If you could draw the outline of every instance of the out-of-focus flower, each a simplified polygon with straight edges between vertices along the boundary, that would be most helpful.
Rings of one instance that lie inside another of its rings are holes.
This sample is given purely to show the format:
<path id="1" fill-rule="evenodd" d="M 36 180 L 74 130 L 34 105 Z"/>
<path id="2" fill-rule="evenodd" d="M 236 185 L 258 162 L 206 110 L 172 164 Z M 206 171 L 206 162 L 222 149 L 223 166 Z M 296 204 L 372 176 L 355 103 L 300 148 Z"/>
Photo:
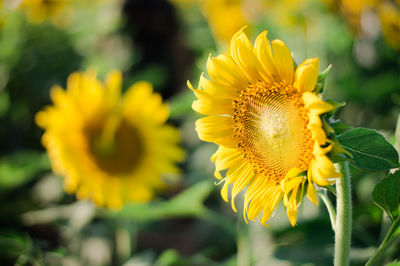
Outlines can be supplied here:
<path id="1" fill-rule="evenodd" d="M 40 23 L 46 20 L 50 20 L 53 24 L 59 27 L 65 27 L 71 24 L 76 15 L 77 10 L 81 8 L 110 3 L 114 2 L 118 2 L 121 0 L 87 0 L 83 1 L 75 0 L 21 0 L 21 2 L 17 5 L 17 9 L 22 11 L 26 16 L 29 21 L 33 23 Z"/>
<path id="2" fill-rule="evenodd" d="M 282 40 L 272 40 L 272 49 L 266 31 L 257 36 L 254 48 L 242 29 L 232 37 L 229 53 L 208 59 L 207 69 L 210 80 L 201 75 L 198 89 L 194 89 L 189 82 L 189 87 L 193 90 L 198 100 L 193 103 L 193 110 L 206 116 L 196 121 L 196 130 L 200 139 L 218 144 L 219 148 L 211 158 L 216 167 L 215 176 L 224 183 L 221 193 L 224 200 L 228 201 L 228 186 L 232 183 L 231 198 L 232 208 L 236 210 L 234 200 L 238 193 L 248 187 L 244 197 L 244 219 L 260 219 L 262 224 L 266 223 L 281 200 L 286 208 L 288 217 L 292 225 L 296 224 L 298 208 L 305 193 L 314 204 L 318 202 L 314 184 L 321 186 L 328 186 L 341 176 L 330 159 L 326 155 L 333 147 L 332 141 L 328 139 L 320 115 L 334 109 L 332 105 L 322 100 L 315 91 L 319 65 L 317 58 L 306 60 L 295 69 L 291 53 Z M 227 170 L 225 177 L 219 172 Z"/>
<path id="3" fill-rule="evenodd" d="M 208 21 L 214 36 L 218 40 L 222 42 L 228 43 L 232 35 L 248 23 L 245 12 L 243 8 L 243 0 L 205 0 L 203 1 L 199 1 L 200 6 L 204 14 Z"/>
<path id="4" fill-rule="evenodd" d="M 26 14 L 28 20 L 33 23 L 38 23 L 42 22 L 47 19 L 51 20 L 54 24 L 61 27 L 69 24 L 74 15 L 74 9 L 73 7 L 75 0 L 23 0 L 17 8 L 22 11 Z"/>
<path id="5" fill-rule="evenodd" d="M 65 176 L 64 183 L 65 190 L 70 193 L 76 192 L 78 199 L 91 198 L 97 205 L 118 208 L 128 201 L 141 202 L 146 202 L 152 199 L 156 190 L 161 189 L 166 186 L 161 176 L 164 173 L 179 173 L 175 163 L 183 159 L 184 151 L 178 146 L 179 138 L 179 131 L 173 127 L 165 124 L 169 114 L 168 106 L 162 103 L 161 96 L 152 92 L 152 86 L 145 82 L 139 82 L 130 87 L 125 94 L 121 97 L 121 74 L 117 71 L 109 73 L 104 84 L 97 80 L 95 74 L 91 72 L 71 74 L 68 79 L 66 91 L 57 85 L 51 89 L 51 96 L 53 104 L 37 114 L 36 119 L 37 124 L 45 130 L 42 141 L 48 152 L 54 172 L 59 175 Z"/>
<path id="6" fill-rule="evenodd" d="M 249 24 L 250 20 L 254 20 L 254 10 L 261 6 L 260 0 L 168 0 L 173 4 L 181 6 L 186 6 L 195 5 L 201 10 L 208 23 L 215 40 L 222 44 L 228 44 L 232 35 L 245 25 Z"/>
<path id="7" fill-rule="evenodd" d="M 268 17 L 278 25 L 287 27 L 296 26 L 302 26 L 305 21 L 305 15 L 304 10 L 307 0 L 284 0 L 280 1 L 270 0 L 263 0 L 263 9 L 264 15 Z"/>
<path id="8" fill-rule="evenodd" d="M 358 31 L 360 24 L 362 13 L 372 9 L 376 6 L 376 0 L 341 0 L 339 4 L 340 5 L 339 7 L 341 11 L 345 18 L 353 29 L 357 31 Z"/>
<path id="9" fill-rule="evenodd" d="M 379 14 L 383 36 L 388 44 L 394 48 L 400 50 L 400 2 L 396 5 L 393 1 L 392 3 L 386 2 L 379 6 Z"/>
<path id="10" fill-rule="evenodd" d="M 400 1 L 386 0 L 338 0 L 336 1 L 324 1 L 329 5 L 338 7 L 341 13 L 347 22 L 356 34 L 366 37 L 371 35 L 373 39 L 379 34 L 379 27 L 386 42 L 395 49 L 400 49 Z M 362 20 L 365 22 L 363 26 Z"/>

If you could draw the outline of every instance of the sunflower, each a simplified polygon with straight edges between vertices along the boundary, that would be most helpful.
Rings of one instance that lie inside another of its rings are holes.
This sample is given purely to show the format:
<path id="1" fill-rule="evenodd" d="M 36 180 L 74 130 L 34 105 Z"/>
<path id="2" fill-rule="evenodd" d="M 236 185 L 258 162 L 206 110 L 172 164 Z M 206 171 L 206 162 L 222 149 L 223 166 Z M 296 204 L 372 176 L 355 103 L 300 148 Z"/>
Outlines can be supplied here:
<path id="1" fill-rule="evenodd" d="M 296 68 L 290 51 L 282 40 L 274 40 L 270 43 L 267 37 L 267 30 L 257 37 L 254 48 L 242 29 L 233 36 L 228 53 L 209 58 L 207 65 L 209 79 L 201 75 L 198 90 L 188 84 L 198 98 L 192 106 L 195 111 L 207 116 L 196 120 L 196 130 L 201 140 L 217 143 L 219 147 L 211 159 L 215 164 L 215 177 L 224 182 L 221 192 L 223 200 L 228 201 L 228 194 L 231 195 L 232 208 L 236 211 L 234 198 L 247 187 L 244 197 L 244 220 L 258 218 L 262 224 L 266 223 L 278 205 L 282 200 L 292 227 L 296 224 L 298 208 L 305 193 L 314 204 L 318 204 L 315 185 L 328 186 L 341 176 L 327 154 L 333 147 L 333 141 L 329 140 L 324 129 L 324 122 L 319 115 L 332 111 L 334 107 L 321 99 L 315 90 L 317 81 L 319 64 L 317 58 L 308 59 Z M 220 172 L 227 171 L 224 178 Z M 229 194 L 227 187 L 232 184 Z"/>
<path id="2" fill-rule="evenodd" d="M 139 82 L 130 87 L 121 98 L 121 72 L 113 71 L 109 73 L 104 84 L 97 80 L 95 73 L 89 71 L 85 73 L 74 73 L 69 76 L 66 91 L 57 85 L 51 89 L 51 98 L 54 104 L 36 114 L 36 123 L 45 130 L 42 141 L 48 152 L 53 170 L 58 175 L 65 176 L 64 183 L 65 190 L 70 193 L 76 192 L 78 199 L 91 198 L 97 205 L 118 208 L 128 201 L 141 202 L 146 202 L 152 199 L 156 190 L 161 189 L 167 185 L 160 176 L 164 173 L 179 173 L 175 163 L 183 159 L 184 152 L 177 144 L 179 140 L 179 130 L 165 124 L 169 114 L 168 106 L 162 103 L 161 96 L 152 92 L 152 86 L 145 82 Z"/>
<path id="3" fill-rule="evenodd" d="M 386 41 L 389 45 L 395 49 L 400 50 L 400 1 L 397 5 L 396 3 L 384 2 L 378 8 L 380 19 L 383 35 Z"/>
<path id="4" fill-rule="evenodd" d="M 206 0 L 204 1 L 199 1 L 199 4 L 209 24 L 215 39 L 223 43 L 228 43 L 230 38 L 236 31 L 244 26 L 247 22 L 245 10 L 242 5 L 243 5 L 243 0 Z"/>
<path id="5" fill-rule="evenodd" d="M 71 19 L 74 15 L 74 11 L 73 6 L 75 0 L 23 0 L 18 7 L 19 10 L 23 11 L 26 15 L 29 21 L 33 23 L 40 23 L 49 18 L 55 25 L 62 27 L 69 23 Z"/>

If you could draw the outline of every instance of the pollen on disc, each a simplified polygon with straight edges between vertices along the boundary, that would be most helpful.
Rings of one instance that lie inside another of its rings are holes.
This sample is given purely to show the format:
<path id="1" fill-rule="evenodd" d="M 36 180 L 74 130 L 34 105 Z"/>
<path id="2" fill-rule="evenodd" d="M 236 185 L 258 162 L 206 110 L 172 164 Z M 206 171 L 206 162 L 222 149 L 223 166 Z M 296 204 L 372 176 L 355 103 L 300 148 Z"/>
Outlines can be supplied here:
<path id="1" fill-rule="evenodd" d="M 240 147 L 258 172 L 266 172 L 268 175 L 283 178 L 292 167 L 305 168 L 311 159 L 312 147 L 311 134 L 307 127 L 308 120 L 307 115 L 307 110 L 305 109 L 300 96 L 293 90 L 280 83 L 268 84 L 264 82 L 260 82 L 252 86 L 241 92 L 240 99 L 234 102 L 235 111 L 234 114 L 236 137 L 240 139 Z"/>

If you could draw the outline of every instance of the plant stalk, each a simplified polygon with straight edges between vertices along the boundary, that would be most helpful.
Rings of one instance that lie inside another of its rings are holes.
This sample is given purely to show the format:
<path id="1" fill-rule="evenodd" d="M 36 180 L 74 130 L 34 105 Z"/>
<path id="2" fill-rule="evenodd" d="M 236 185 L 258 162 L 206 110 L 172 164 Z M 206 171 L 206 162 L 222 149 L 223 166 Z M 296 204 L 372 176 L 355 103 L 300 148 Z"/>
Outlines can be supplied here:
<path id="1" fill-rule="evenodd" d="M 387 233 L 384 239 L 376 251 L 374 255 L 370 258 L 366 264 L 366 266 L 370 266 L 377 262 L 377 260 L 381 254 L 392 241 L 392 240 L 396 239 L 391 235 L 394 233 L 395 229 L 399 227 L 400 219 L 400 215 L 392 224 Z"/>
<path id="2" fill-rule="evenodd" d="M 351 240 L 351 229 L 352 215 L 351 192 L 350 175 L 348 165 L 347 161 L 339 163 L 340 170 L 343 176 L 343 177 L 338 179 L 336 183 L 337 195 L 337 213 L 336 222 L 335 239 L 335 243 L 334 266 L 345 266 L 349 265 L 350 246 Z"/>
<path id="3" fill-rule="evenodd" d="M 331 201 L 328 196 L 325 189 L 323 190 L 319 190 L 318 193 L 323 201 L 328 211 L 331 223 L 332 229 L 334 232 L 336 229 L 336 214 L 334 206 L 333 206 Z"/>

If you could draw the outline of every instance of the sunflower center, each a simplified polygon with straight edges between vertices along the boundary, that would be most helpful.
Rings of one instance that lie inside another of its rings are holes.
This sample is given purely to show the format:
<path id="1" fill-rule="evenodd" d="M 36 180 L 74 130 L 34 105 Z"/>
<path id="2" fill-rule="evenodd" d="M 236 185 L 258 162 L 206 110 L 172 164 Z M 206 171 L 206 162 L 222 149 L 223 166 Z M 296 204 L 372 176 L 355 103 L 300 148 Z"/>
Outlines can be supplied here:
<path id="1" fill-rule="evenodd" d="M 133 171 L 140 161 L 143 156 L 144 149 L 141 136 L 137 130 L 125 121 L 123 120 L 116 123 L 111 120 L 107 119 L 85 130 L 88 141 L 89 150 L 93 161 L 99 169 L 110 174 L 125 174 Z"/>
<path id="2" fill-rule="evenodd" d="M 235 136 L 239 141 L 238 147 L 244 152 L 245 158 L 249 160 L 257 173 L 263 173 L 278 182 L 282 179 L 291 168 L 296 167 L 302 169 L 306 169 L 310 162 L 312 154 L 313 143 L 311 137 L 311 132 L 307 129 L 308 119 L 307 110 L 304 106 L 301 96 L 293 86 L 280 83 L 259 82 L 242 91 L 238 99 L 233 101 L 234 111 L 233 120 L 234 118 Z"/>

